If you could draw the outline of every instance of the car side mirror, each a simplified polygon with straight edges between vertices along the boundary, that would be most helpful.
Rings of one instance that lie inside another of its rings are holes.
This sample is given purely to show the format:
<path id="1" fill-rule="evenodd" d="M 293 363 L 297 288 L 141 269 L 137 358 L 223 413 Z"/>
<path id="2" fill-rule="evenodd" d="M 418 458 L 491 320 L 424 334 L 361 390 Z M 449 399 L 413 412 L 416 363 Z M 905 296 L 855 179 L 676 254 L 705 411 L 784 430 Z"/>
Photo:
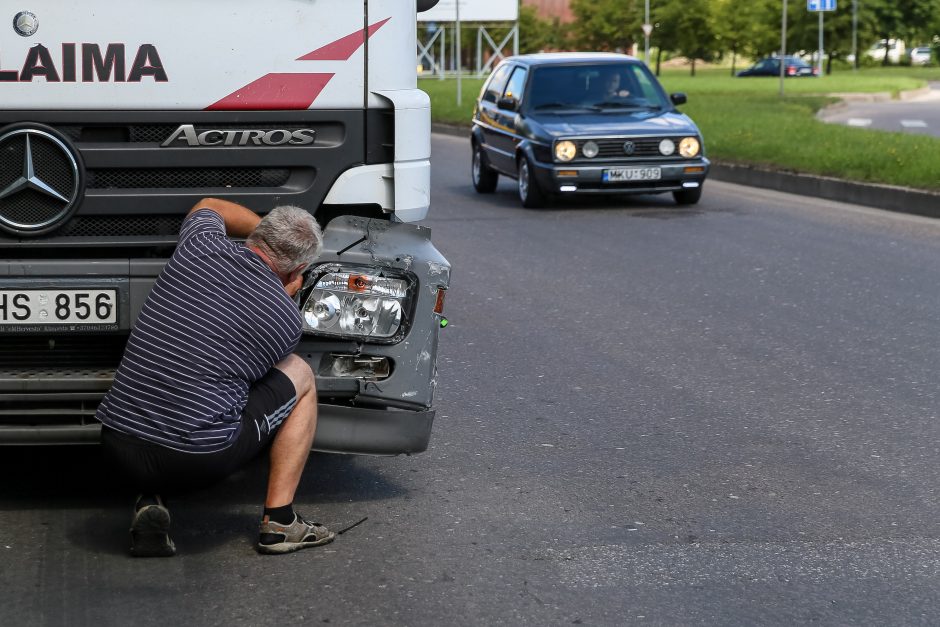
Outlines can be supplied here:
<path id="1" fill-rule="evenodd" d="M 497 101 L 498 108 L 503 109 L 515 111 L 518 106 L 518 102 L 515 98 L 511 97 L 502 97 Z"/>
<path id="2" fill-rule="evenodd" d="M 673 104 L 673 105 L 677 106 L 682 105 L 687 103 L 687 97 L 685 93 L 678 92 L 670 94 L 670 98 Z"/>

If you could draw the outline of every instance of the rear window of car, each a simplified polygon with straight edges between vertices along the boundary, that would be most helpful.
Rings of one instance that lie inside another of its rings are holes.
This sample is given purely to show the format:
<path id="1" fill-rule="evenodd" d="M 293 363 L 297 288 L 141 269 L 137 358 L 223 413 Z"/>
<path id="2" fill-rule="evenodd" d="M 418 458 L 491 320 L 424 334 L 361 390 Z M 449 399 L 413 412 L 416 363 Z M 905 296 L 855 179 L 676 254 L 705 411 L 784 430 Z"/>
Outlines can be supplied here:
<path id="1" fill-rule="evenodd" d="M 641 63 L 604 63 L 538 67 L 534 69 L 529 89 L 527 108 L 531 110 L 562 109 L 566 107 L 583 108 L 616 109 L 642 108 L 659 109 L 670 107 L 661 88 L 653 75 Z"/>

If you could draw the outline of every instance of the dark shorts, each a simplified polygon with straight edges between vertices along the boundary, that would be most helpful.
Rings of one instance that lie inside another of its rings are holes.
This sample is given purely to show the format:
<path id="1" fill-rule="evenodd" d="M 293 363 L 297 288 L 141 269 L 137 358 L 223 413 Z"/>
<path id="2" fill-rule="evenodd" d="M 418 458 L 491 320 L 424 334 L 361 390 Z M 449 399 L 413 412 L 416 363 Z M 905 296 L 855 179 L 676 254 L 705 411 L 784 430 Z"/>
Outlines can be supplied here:
<path id="1" fill-rule="evenodd" d="M 223 479 L 254 458 L 270 444 L 280 425 L 293 408 L 297 400 L 294 385 L 282 371 L 272 368 L 267 374 L 252 385 L 241 419 L 240 431 L 230 446 L 224 450 L 212 453 L 197 453 L 177 451 L 104 426 L 102 430 L 102 445 L 105 452 L 129 478 L 139 491 L 153 493 L 182 491 L 205 487 Z"/>

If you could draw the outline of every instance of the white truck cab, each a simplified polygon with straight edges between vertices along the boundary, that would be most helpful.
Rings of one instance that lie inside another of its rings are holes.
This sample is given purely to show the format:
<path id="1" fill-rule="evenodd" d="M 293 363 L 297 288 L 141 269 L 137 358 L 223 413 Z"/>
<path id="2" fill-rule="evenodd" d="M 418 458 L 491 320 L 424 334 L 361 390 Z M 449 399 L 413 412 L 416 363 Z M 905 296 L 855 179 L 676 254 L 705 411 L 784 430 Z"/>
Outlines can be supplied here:
<path id="1" fill-rule="evenodd" d="M 280 204 L 299 205 L 314 213 L 324 229 L 324 252 L 296 298 L 306 331 L 298 351 L 317 374 L 320 414 L 315 450 L 366 454 L 416 453 L 426 449 L 432 424 L 438 336 L 451 266 L 430 242 L 430 229 L 413 223 L 426 217 L 430 201 L 430 99 L 416 87 L 416 0 L 229 0 L 223 2 L 92 0 L 66 7 L 56 0 L 31 0 L 0 10 L 0 444 L 97 442 L 101 426 L 93 419 L 97 404 L 109 386 L 138 312 L 176 242 L 179 226 L 189 207 L 207 195 L 233 200 L 262 213 Z"/>

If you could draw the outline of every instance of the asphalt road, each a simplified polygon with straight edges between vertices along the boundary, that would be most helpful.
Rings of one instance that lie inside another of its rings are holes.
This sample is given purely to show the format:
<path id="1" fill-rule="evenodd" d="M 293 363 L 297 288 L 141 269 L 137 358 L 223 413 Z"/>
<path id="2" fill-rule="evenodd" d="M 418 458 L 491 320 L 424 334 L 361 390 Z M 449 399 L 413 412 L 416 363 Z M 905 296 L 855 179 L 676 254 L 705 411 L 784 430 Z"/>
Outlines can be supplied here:
<path id="1" fill-rule="evenodd" d="M 878 102 L 846 102 L 844 106 L 830 108 L 820 112 L 820 119 L 827 122 L 851 126 L 891 131 L 930 135 L 940 137 L 940 81 L 930 84 L 931 89 L 929 93 L 912 100 L 902 101 L 895 100 Z"/>
<path id="2" fill-rule="evenodd" d="M 586 202 L 539 211 L 520 209 L 508 183 L 490 197 L 475 196 L 468 184 L 469 149 L 461 138 L 434 136 L 434 241 L 455 265 L 439 362 L 438 418 L 429 452 L 410 458 L 312 457 L 297 500 L 301 512 L 333 526 L 369 519 L 326 547 L 278 557 L 259 556 L 252 549 L 264 486 L 263 463 L 253 465 L 216 489 L 171 500 L 179 557 L 166 560 L 135 560 L 124 555 L 130 504 L 121 480 L 101 464 L 96 449 L 3 450 L 0 459 L 0 625 L 300 624 L 491 625 L 936 624 L 940 615 L 940 432 L 937 372 L 940 367 L 940 222 L 711 181 L 698 207 L 678 210 L 666 196 Z"/>

